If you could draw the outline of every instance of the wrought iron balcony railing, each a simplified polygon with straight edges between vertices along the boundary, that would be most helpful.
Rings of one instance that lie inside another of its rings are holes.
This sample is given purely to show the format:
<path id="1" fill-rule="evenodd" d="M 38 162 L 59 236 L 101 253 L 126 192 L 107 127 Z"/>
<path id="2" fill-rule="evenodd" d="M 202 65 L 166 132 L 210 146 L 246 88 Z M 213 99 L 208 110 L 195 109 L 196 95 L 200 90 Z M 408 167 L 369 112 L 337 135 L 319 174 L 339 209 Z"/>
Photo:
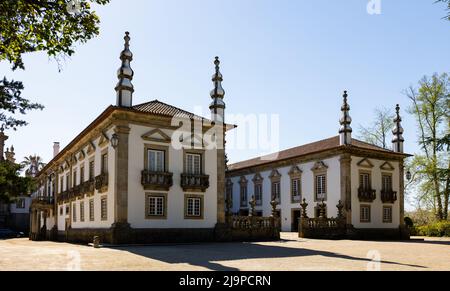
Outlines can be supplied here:
<path id="1" fill-rule="evenodd" d="M 397 192 L 392 190 L 382 190 L 381 193 L 381 199 L 383 203 L 390 203 L 392 204 L 396 202 L 397 200 Z"/>
<path id="2" fill-rule="evenodd" d="M 209 175 L 187 174 L 181 174 L 181 187 L 182 187 L 184 191 L 198 191 L 205 192 L 207 188 L 208 189 L 210 185 L 209 180 Z"/>
<path id="3" fill-rule="evenodd" d="M 109 177 L 108 173 L 102 173 L 102 174 L 96 177 L 95 180 L 95 189 L 101 192 L 103 192 L 107 191 L 108 187 L 108 181 Z"/>
<path id="4" fill-rule="evenodd" d="M 141 179 L 141 183 L 146 190 L 169 190 L 172 185 L 173 187 L 173 173 L 167 172 L 156 172 L 145 170 L 142 171 Z"/>
<path id="5" fill-rule="evenodd" d="M 362 202 L 370 203 L 373 202 L 376 198 L 376 190 L 373 190 L 369 188 L 359 188 L 358 191 L 358 197 L 361 203 Z"/>

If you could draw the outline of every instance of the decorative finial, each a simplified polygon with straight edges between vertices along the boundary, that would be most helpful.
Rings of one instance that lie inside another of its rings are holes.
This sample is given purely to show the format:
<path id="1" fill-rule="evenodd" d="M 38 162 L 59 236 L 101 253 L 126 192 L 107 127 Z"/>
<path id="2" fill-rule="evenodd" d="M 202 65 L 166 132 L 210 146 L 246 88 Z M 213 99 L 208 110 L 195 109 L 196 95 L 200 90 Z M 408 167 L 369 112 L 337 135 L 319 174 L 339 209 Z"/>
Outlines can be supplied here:
<path id="1" fill-rule="evenodd" d="M 396 106 L 396 116 L 394 120 L 395 126 L 395 127 L 392 132 L 393 132 L 393 141 L 392 139 L 394 153 L 395 152 L 402 153 L 404 152 L 404 140 L 403 136 L 404 130 L 401 124 L 402 120 L 401 116 L 400 115 L 400 106 L 398 103 Z"/>
<path id="2" fill-rule="evenodd" d="M 133 80 L 134 73 L 131 68 L 130 64 L 133 59 L 133 55 L 130 49 L 130 39 L 129 32 L 127 31 L 124 38 L 125 42 L 124 45 L 124 49 L 121 53 L 120 57 L 122 64 L 117 73 L 119 81 L 115 89 L 117 93 L 117 100 L 116 105 L 120 107 L 132 107 L 132 95 L 134 91 L 134 87 L 131 81 Z"/>
<path id="3" fill-rule="evenodd" d="M 343 100 L 343 104 L 341 108 L 342 113 L 342 117 L 340 121 L 340 123 L 341 127 L 339 132 L 340 134 L 340 145 L 349 145 L 352 143 L 351 139 L 351 135 L 352 131 L 351 124 L 352 120 L 349 113 L 350 109 L 350 107 L 348 103 L 348 91 L 344 91 Z"/>
<path id="4" fill-rule="evenodd" d="M 213 100 L 210 106 L 212 116 L 212 120 L 215 121 L 224 122 L 224 114 L 225 104 L 223 100 L 225 95 L 225 91 L 222 86 L 223 77 L 220 71 L 220 63 L 219 57 L 216 56 L 214 61 L 215 67 L 215 73 L 212 78 L 214 84 L 214 88 L 211 92 L 210 95 Z"/>

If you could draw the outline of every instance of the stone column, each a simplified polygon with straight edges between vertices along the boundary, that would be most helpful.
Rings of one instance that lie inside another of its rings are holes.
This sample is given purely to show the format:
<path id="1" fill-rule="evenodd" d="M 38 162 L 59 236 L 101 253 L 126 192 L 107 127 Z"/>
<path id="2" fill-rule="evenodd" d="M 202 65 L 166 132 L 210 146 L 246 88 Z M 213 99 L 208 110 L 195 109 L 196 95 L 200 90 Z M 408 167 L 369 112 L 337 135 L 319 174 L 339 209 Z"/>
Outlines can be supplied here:
<path id="1" fill-rule="evenodd" d="M 347 226 L 352 224 L 352 207 L 351 203 L 352 199 L 351 184 L 351 162 L 352 160 L 350 154 L 343 154 L 340 159 L 341 183 L 341 200 L 344 205 L 346 221 Z"/>

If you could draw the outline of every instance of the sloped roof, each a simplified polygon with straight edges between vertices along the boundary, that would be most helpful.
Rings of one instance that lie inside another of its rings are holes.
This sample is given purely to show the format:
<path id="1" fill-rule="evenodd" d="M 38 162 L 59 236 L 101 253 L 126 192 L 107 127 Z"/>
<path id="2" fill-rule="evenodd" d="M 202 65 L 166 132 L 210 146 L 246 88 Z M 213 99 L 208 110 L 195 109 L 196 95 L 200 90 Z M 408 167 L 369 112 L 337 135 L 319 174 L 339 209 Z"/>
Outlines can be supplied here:
<path id="1" fill-rule="evenodd" d="M 275 161 L 269 157 L 277 156 L 276 161 L 285 160 L 298 157 L 321 152 L 328 150 L 335 149 L 341 147 L 339 135 L 331 138 L 326 139 L 316 142 L 296 147 L 281 151 L 277 153 L 248 160 L 229 165 L 228 167 L 229 171 L 234 171 L 257 166 L 265 164 L 269 164 Z M 399 154 L 389 150 L 355 139 L 352 139 L 352 147 L 357 148 L 368 150 L 373 150 L 379 152 L 384 152 L 388 154 Z"/>
<path id="2" fill-rule="evenodd" d="M 167 116 L 172 117 L 176 116 L 185 117 L 191 119 L 196 119 L 200 120 L 211 121 L 209 119 L 196 115 L 192 113 L 176 107 L 162 102 L 158 100 L 152 100 L 154 101 L 147 102 L 142 104 L 136 105 L 132 107 L 133 110 L 145 113 Z"/>

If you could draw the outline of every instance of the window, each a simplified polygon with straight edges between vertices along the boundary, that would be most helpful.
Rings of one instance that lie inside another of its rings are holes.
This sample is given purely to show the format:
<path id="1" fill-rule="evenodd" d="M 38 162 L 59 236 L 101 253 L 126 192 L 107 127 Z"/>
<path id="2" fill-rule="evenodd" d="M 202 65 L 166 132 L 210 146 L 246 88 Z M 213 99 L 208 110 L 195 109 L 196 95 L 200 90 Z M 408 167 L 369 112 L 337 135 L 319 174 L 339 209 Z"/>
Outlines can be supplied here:
<path id="1" fill-rule="evenodd" d="M 324 174 L 320 175 L 317 175 L 316 178 L 315 192 L 316 196 L 316 200 L 319 200 L 326 199 L 327 189 L 326 179 L 326 175 Z"/>
<path id="2" fill-rule="evenodd" d="M 202 218 L 202 198 L 198 197 L 187 197 L 186 200 L 186 217 L 189 218 Z"/>
<path id="3" fill-rule="evenodd" d="M 370 206 L 366 205 L 362 205 L 360 209 L 360 222 L 363 223 L 370 223 L 371 219 L 371 215 Z"/>
<path id="4" fill-rule="evenodd" d="M 272 185 L 272 198 L 279 202 L 280 202 L 280 182 L 273 182 Z"/>
<path id="5" fill-rule="evenodd" d="M 247 198 L 248 193 L 247 184 L 243 185 L 241 185 L 240 193 L 241 203 L 241 207 L 247 207 L 248 203 L 248 196 Z"/>
<path id="6" fill-rule="evenodd" d="M 95 220 L 94 207 L 94 201 L 92 198 L 89 202 L 89 213 L 90 221 L 94 221 Z"/>
<path id="7" fill-rule="evenodd" d="M 89 181 L 93 181 L 95 177 L 95 164 L 94 160 L 93 160 L 89 162 Z"/>
<path id="8" fill-rule="evenodd" d="M 164 217 L 165 215 L 165 197 L 163 196 L 149 196 L 148 201 L 148 216 L 151 217 Z"/>
<path id="9" fill-rule="evenodd" d="M 108 173 L 108 154 L 106 153 L 102 155 L 101 162 L 101 173 L 104 174 Z"/>
<path id="10" fill-rule="evenodd" d="M 382 190 L 385 191 L 392 191 L 392 176 L 390 175 L 383 175 L 382 178 Z"/>
<path id="11" fill-rule="evenodd" d="M 202 171 L 201 168 L 201 155 L 199 154 L 188 154 L 190 153 L 186 154 L 186 172 L 187 174 L 200 175 Z"/>
<path id="12" fill-rule="evenodd" d="M 85 204 L 84 201 L 81 201 L 80 204 L 80 221 L 83 222 L 85 221 L 85 206 L 84 208 Z"/>
<path id="13" fill-rule="evenodd" d="M 262 205 L 263 193 L 263 191 L 262 184 L 256 184 L 255 187 L 255 196 L 256 204 L 258 205 Z"/>
<path id="14" fill-rule="evenodd" d="M 77 184 L 77 172 L 76 168 L 73 172 L 73 184 L 72 182 L 74 188 Z"/>
<path id="15" fill-rule="evenodd" d="M 148 150 L 148 163 L 147 167 L 149 171 L 154 172 L 164 172 L 165 170 L 165 151 L 157 150 Z"/>
<path id="16" fill-rule="evenodd" d="M 63 188 L 64 184 L 64 178 L 63 175 L 60 179 L 60 193 L 63 193 L 64 191 L 64 186 Z"/>
<path id="17" fill-rule="evenodd" d="M 23 198 L 18 198 L 16 201 L 16 208 L 19 209 L 25 209 L 25 199 Z"/>
<path id="18" fill-rule="evenodd" d="M 70 176 L 69 172 L 66 176 L 66 190 L 67 192 L 70 188 Z"/>
<path id="19" fill-rule="evenodd" d="M 392 223 L 392 207 L 383 207 L 383 223 Z"/>
<path id="20" fill-rule="evenodd" d="M 65 211 L 67 217 L 70 213 L 70 210 L 69 205 L 68 207 L 67 205 Z"/>
<path id="21" fill-rule="evenodd" d="M 359 178 L 359 180 L 360 188 L 366 190 L 370 190 L 371 188 L 371 178 L 369 173 L 360 173 Z"/>
<path id="22" fill-rule="evenodd" d="M 292 198 L 292 202 L 295 203 L 301 201 L 301 182 L 300 178 L 296 178 L 291 180 L 291 185 L 292 193 L 291 191 Z"/>
<path id="23" fill-rule="evenodd" d="M 60 207 L 60 215 L 62 216 L 64 213 L 64 211 L 63 207 Z"/>
<path id="24" fill-rule="evenodd" d="M 101 220 L 104 221 L 108 219 L 107 210 L 107 197 L 103 197 L 101 200 Z"/>
<path id="25" fill-rule="evenodd" d="M 85 171 L 84 166 L 81 166 L 80 169 L 80 184 L 84 183 L 85 181 L 85 177 L 84 179 L 85 175 Z"/>
<path id="26" fill-rule="evenodd" d="M 73 218 L 73 222 L 76 222 L 77 220 L 76 204 L 74 203 L 73 202 L 72 208 L 73 212 L 72 213 Z"/>

